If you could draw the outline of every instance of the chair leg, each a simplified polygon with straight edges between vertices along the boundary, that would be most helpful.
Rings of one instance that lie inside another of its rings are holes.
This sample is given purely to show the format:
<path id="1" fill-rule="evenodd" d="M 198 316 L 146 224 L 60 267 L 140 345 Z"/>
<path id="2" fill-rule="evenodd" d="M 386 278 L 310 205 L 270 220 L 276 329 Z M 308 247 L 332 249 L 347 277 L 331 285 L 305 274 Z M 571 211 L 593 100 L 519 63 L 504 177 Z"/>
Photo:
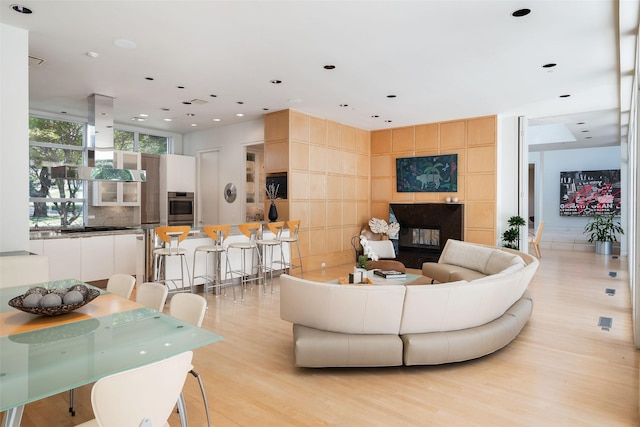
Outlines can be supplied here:
<path id="1" fill-rule="evenodd" d="M 75 394 L 75 389 L 71 389 L 69 392 L 69 411 L 71 415 L 71 416 L 75 416 L 74 402 Z"/>
<path id="2" fill-rule="evenodd" d="M 208 402 L 203 382 L 200 375 L 196 371 L 192 370 L 190 372 L 193 376 L 197 378 L 201 391 L 203 398 L 203 403 L 204 403 L 207 420 L 207 426 L 211 427 L 210 420 Z"/>
<path id="3" fill-rule="evenodd" d="M 183 427 L 188 425 L 188 420 L 186 411 L 187 411 L 183 393 L 181 392 L 178 399 L 177 404 L 177 408 L 179 415 L 180 419 L 180 423 Z"/>

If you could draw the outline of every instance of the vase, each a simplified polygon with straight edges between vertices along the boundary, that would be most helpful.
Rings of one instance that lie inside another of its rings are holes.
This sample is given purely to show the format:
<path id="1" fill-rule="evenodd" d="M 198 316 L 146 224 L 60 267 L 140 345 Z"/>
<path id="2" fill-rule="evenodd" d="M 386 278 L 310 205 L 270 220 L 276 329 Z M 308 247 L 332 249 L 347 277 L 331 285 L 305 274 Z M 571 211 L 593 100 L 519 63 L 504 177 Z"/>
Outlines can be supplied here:
<path id="1" fill-rule="evenodd" d="M 269 210 L 268 215 L 268 219 L 272 222 L 276 221 L 278 217 L 278 214 L 276 206 L 274 202 L 272 200 Z"/>

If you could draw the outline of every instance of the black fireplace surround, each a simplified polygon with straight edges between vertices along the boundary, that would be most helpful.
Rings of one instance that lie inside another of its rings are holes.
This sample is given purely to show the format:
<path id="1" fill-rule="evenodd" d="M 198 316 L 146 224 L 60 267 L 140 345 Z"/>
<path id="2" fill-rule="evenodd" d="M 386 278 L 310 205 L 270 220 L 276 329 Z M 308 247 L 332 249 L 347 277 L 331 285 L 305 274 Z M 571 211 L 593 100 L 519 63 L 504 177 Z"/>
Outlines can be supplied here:
<path id="1" fill-rule="evenodd" d="M 451 239 L 464 240 L 464 205 L 457 203 L 391 203 L 390 208 L 390 219 L 398 222 L 400 226 L 397 243 L 397 260 L 401 262 L 407 267 L 421 269 L 424 262 L 437 262 L 447 240 Z"/>

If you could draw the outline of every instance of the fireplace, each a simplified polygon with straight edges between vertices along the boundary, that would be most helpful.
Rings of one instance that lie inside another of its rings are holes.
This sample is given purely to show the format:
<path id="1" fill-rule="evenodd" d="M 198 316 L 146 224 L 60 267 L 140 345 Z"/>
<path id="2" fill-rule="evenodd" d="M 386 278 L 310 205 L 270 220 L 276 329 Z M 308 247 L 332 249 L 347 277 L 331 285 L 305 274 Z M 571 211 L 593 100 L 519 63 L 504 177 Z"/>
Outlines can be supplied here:
<path id="1" fill-rule="evenodd" d="M 423 263 L 429 261 L 437 261 L 447 240 L 451 239 L 464 240 L 464 205 L 457 203 L 427 203 L 407 204 L 391 203 L 390 208 L 390 220 L 400 223 L 400 230 L 396 243 L 397 259 L 404 263 L 406 267 L 421 269 Z"/>

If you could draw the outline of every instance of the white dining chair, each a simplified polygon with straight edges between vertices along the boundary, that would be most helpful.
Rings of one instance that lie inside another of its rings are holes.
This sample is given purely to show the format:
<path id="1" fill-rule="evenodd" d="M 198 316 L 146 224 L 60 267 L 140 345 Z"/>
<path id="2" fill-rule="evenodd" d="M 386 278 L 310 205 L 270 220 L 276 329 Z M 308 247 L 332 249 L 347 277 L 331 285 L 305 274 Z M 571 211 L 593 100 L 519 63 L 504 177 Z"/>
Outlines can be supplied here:
<path id="1" fill-rule="evenodd" d="M 92 388 L 91 401 L 95 418 L 79 425 L 83 427 L 118 427 L 122 426 L 141 427 L 151 427 L 168 426 L 167 421 L 172 412 L 175 405 L 179 398 L 192 362 L 193 353 L 189 351 L 166 359 L 105 377 L 97 381 Z"/>
<path id="2" fill-rule="evenodd" d="M 164 284 L 153 282 L 146 282 L 137 286 L 136 293 L 136 302 L 137 302 L 145 306 L 161 312 L 163 311 L 168 294 L 168 289 Z"/>
<path id="3" fill-rule="evenodd" d="M 111 293 L 118 295 L 126 299 L 130 299 L 135 285 L 136 280 L 133 276 L 126 274 L 114 274 L 109 277 L 106 287 L 106 290 Z M 71 389 L 69 392 L 69 411 L 73 417 L 75 415 L 75 408 L 74 404 L 75 396 L 75 389 Z"/>
<path id="4" fill-rule="evenodd" d="M 173 296 L 170 301 L 169 311 L 169 315 L 178 319 L 196 326 L 201 327 L 207 307 L 207 300 L 200 295 L 194 294 L 181 293 Z M 192 366 L 189 372 L 198 380 L 202 395 L 207 419 L 207 425 L 210 426 L 210 419 L 208 403 L 204 386 L 202 379 L 199 373 L 195 371 Z"/>
<path id="5" fill-rule="evenodd" d="M 136 279 L 132 276 L 127 274 L 115 274 L 110 276 L 107 283 L 106 290 L 111 293 L 116 294 L 126 299 L 130 299 L 135 283 Z"/>

